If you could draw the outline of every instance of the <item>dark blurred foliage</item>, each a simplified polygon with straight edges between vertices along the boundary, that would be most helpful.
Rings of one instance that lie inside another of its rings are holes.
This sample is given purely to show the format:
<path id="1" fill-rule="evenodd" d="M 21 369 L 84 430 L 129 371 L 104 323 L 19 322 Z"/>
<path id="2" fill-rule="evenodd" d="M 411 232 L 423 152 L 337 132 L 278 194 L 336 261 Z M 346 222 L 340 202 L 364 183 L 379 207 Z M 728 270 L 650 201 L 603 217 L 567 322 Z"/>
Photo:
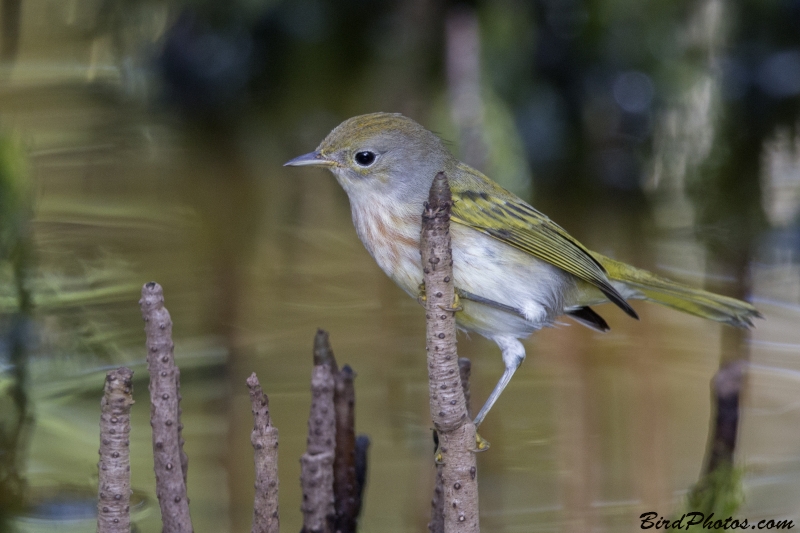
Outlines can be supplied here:
<path id="1" fill-rule="evenodd" d="M 19 26 L 22 4 L 21 0 L 4 0 L 0 5 L 0 18 L 2 26 L 0 26 L 0 58 L 5 61 L 14 60 L 17 56 L 19 45 Z"/>
<path id="2" fill-rule="evenodd" d="M 477 12 L 481 22 L 480 54 L 486 87 L 497 93 L 512 113 L 538 184 L 558 192 L 580 185 L 583 190 L 640 191 L 644 161 L 650 156 L 658 113 L 681 91 L 681 70 L 712 66 L 724 96 L 725 121 L 741 131 L 728 141 L 754 147 L 780 123 L 793 125 L 797 114 L 796 103 L 800 87 L 800 42 L 798 0 L 713 2 L 666 1 L 518 0 L 428 2 L 421 0 L 311 0 L 248 2 L 169 3 L 170 27 L 160 39 L 160 49 L 152 63 L 162 82 L 161 101 L 187 118 L 226 123 L 255 109 L 272 116 L 327 113 L 341 117 L 377 109 L 406 112 L 423 120 L 432 108 L 431 95 L 444 86 L 443 27 L 447 14 L 459 9 Z M 712 50 L 686 40 L 696 14 L 706 8 L 721 11 L 721 19 L 703 30 L 723 45 Z M 3 56 L 13 59 L 17 45 L 20 8 L 16 0 L 5 0 Z M 132 3 L 110 0 L 102 3 L 103 12 L 131 12 Z M 754 191 L 743 186 L 739 192 L 752 199 Z"/>
<path id="3" fill-rule="evenodd" d="M 336 77 L 333 94 L 347 92 L 347 86 L 358 81 L 374 53 L 375 34 L 391 15 L 390 2 L 358 0 L 342 2 L 325 2 L 318 0 L 299 0 L 280 3 L 256 10 L 243 10 L 235 3 L 218 3 L 185 7 L 166 34 L 156 64 L 164 86 L 163 101 L 178 108 L 185 118 L 215 121 L 234 118 L 253 106 L 269 112 L 290 96 L 294 78 L 301 83 L 323 73 Z"/>
<path id="4" fill-rule="evenodd" d="M 717 157 L 709 157 L 701 179 L 694 179 L 688 191 L 698 209 L 698 223 L 707 230 L 701 233 L 708 246 L 727 263 L 736 264 L 740 270 L 746 269 L 753 241 L 767 226 L 761 203 L 762 192 L 760 179 L 764 144 L 781 125 L 795 133 L 800 112 L 800 3 L 796 0 L 783 0 L 769 3 L 742 1 L 731 4 L 735 21 L 729 45 L 719 64 L 724 109 L 721 114 L 720 138 L 716 145 Z"/>
<path id="5" fill-rule="evenodd" d="M 669 32 L 685 17 L 685 2 L 650 2 L 646 4 L 537 0 L 527 12 L 534 36 L 527 45 L 530 50 L 527 70 L 518 73 L 515 83 L 505 82 L 510 86 L 518 123 L 538 183 L 557 189 L 571 189 L 576 185 L 595 185 L 616 190 L 639 189 L 642 159 L 648 152 L 653 130 L 653 115 L 665 88 L 657 86 L 658 63 L 668 58 L 670 51 L 667 41 L 676 37 Z"/>
<path id="6" fill-rule="evenodd" d="M 259 61 L 254 52 L 254 38 L 241 27 L 230 26 L 215 28 L 189 11 L 185 11 L 167 33 L 159 61 L 159 67 L 165 84 L 166 100 L 180 107 L 185 114 L 204 117 L 228 113 L 239 104 L 248 83 L 258 67 Z"/>
<path id="7" fill-rule="evenodd" d="M 678 34 L 699 4 L 686 1 L 636 3 L 559 0 L 427 3 L 423 2 L 300 0 L 274 3 L 262 8 L 234 3 L 185 6 L 165 35 L 157 64 L 164 84 L 163 99 L 188 117 L 231 118 L 252 106 L 274 116 L 297 111 L 302 99 L 308 112 L 329 112 L 341 116 L 380 109 L 406 111 L 420 109 L 412 103 L 420 84 L 430 91 L 442 85 L 442 19 L 447 10 L 466 7 L 477 10 L 481 21 L 483 66 L 487 82 L 511 108 L 538 185 L 559 192 L 579 185 L 589 190 L 640 191 L 644 162 L 651 153 L 656 114 L 681 86 L 674 76 L 677 63 L 700 64 L 708 52 L 681 45 Z M 743 130 L 734 141 L 756 148 L 778 123 L 794 124 L 800 80 L 800 40 L 797 0 L 772 2 L 739 1 L 727 4 L 724 24 L 732 26 L 723 54 L 714 61 L 728 109 L 725 120 Z M 753 191 L 743 187 L 739 193 L 752 198 Z M 331 88 L 318 92 L 319 83 Z"/>
<path id="8" fill-rule="evenodd" d="M 164 85 L 163 100 L 181 111 L 184 117 L 216 120 L 234 117 L 250 105 L 274 115 L 280 106 L 296 108 L 296 100 L 304 97 L 307 111 L 323 109 L 338 114 L 373 111 L 372 105 L 384 103 L 382 110 L 408 112 L 417 93 L 432 94 L 443 84 L 443 21 L 446 11 L 465 8 L 477 10 L 482 20 L 483 60 L 488 82 L 511 107 L 539 182 L 571 186 L 588 173 L 574 164 L 586 153 L 594 158 L 588 176 L 614 188 L 636 188 L 639 170 L 636 151 L 650 138 L 655 86 L 646 71 L 658 59 L 635 44 L 645 30 L 636 16 L 621 20 L 602 16 L 603 7 L 575 0 L 563 2 L 504 0 L 500 2 L 389 2 L 302 0 L 272 4 L 260 12 L 235 4 L 192 5 L 183 9 L 165 35 L 157 66 Z M 329 92 L 317 90 L 320 82 L 331 88 Z M 369 94 L 370 89 L 376 88 L 385 95 Z M 363 94 L 363 102 L 352 100 Z"/>

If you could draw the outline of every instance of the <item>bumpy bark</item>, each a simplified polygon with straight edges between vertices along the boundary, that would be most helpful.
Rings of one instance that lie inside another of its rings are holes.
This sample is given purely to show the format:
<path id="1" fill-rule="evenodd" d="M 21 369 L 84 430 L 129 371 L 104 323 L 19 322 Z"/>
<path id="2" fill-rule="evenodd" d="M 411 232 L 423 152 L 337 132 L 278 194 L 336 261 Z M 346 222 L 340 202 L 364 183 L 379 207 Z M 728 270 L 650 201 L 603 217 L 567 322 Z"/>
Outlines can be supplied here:
<path id="1" fill-rule="evenodd" d="M 427 342 L 430 403 L 432 420 L 439 437 L 439 449 L 442 460 L 442 476 L 444 487 L 444 532 L 479 532 L 477 477 L 476 461 L 473 451 L 476 444 L 476 429 L 468 415 L 464 392 L 461 384 L 456 346 L 455 312 L 452 308 L 455 297 L 452 268 L 452 256 L 449 227 L 452 199 L 446 175 L 440 172 L 435 178 L 422 217 L 422 229 L 420 246 L 424 276 L 426 299 Z"/>
<path id="2" fill-rule="evenodd" d="M 130 516 L 130 497 L 131 493 L 129 436 L 130 432 L 130 415 L 131 407 L 134 402 L 132 398 L 132 382 L 133 370 L 124 367 L 107 372 L 101 408 L 100 435 L 99 487 L 97 533 L 131 533 Z"/>
<path id="3" fill-rule="evenodd" d="M 349 366 L 345 365 L 335 376 L 336 445 L 334 465 L 335 531 L 339 533 L 355 533 L 360 503 L 357 499 L 358 487 L 356 475 L 355 397 L 354 380 L 355 374 Z"/>
<path id="4" fill-rule="evenodd" d="M 185 462 L 181 456 L 179 404 L 177 380 L 177 369 L 174 361 L 171 318 L 164 304 L 163 289 L 156 282 L 149 282 L 143 286 L 140 303 L 147 339 L 147 364 L 150 377 L 151 421 L 153 441 L 154 467 L 156 478 L 156 490 L 160 506 L 164 533 L 186 533 L 193 532 L 189 511 L 184 469 Z"/>
<path id="5" fill-rule="evenodd" d="M 312 399 L 309 420 L 309 428 L 306 451 L 301 458 L 301 483 L 303 494 L 303 502 L 301 508 L 303 515 L 303 533 L 331 533 L 334 529 L 334 480 L 333 469 L 336 440 L 336 432 L 334 398 L 336 365 L 326 332 L 318 329 L 314 345 L 314 366 L 311 379 Z"/>
<path id="6" fill-rule="evenodd" d="M 254 372 L 247 380 L 254 419 L 254 428 L 251 434 L 251 442 L 253 446 L 256 476 L 252 533 L 279 533 L 278 492 L 278 429 L 271 425 L 268 399 L 260 385 L 257 377 Z"/>

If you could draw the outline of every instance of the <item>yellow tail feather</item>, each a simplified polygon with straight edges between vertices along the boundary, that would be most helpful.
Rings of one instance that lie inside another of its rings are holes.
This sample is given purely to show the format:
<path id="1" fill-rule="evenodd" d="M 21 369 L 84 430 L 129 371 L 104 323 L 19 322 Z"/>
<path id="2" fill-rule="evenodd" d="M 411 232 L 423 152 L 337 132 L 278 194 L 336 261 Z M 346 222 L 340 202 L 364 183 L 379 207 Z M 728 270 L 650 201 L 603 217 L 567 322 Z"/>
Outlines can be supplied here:
<path id="1" fill-rule="evenodd" d="M 752 318 L 763 318 L 756 308 L 747 302 L 683 285 L 649 272 L 606 257 L 592 251 L 593 256 L 606 268 L 609 280 L 620 282 L 641 293 L 643 299 L 655 302 L 690 314 L 728 324 L 736 327 L 747 328 L 753 327 Z"/>

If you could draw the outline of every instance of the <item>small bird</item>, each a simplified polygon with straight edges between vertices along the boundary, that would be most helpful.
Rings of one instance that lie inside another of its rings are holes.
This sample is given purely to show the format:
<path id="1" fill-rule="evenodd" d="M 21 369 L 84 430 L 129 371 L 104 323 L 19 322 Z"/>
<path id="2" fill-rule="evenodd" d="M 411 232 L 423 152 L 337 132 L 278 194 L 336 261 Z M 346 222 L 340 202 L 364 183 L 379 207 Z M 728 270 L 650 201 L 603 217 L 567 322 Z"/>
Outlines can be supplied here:
<path id="1" fill-rule="evenodd" d="M 479 426 L 527 354 L 520 340 L 566 316 L 599 332 L 609 331 L 608 323 L 590 307 L 611 301 L 633 318 L 639 318 L 627 300 L 648 300 L 694 315 L 743 328 L 752 327 L 752 319 L 762 315 L 749 303 L 679 284 L 589 250 L 548 217 L 452 155 L 438 136 L 401 114 L 375 113 L 349 118 L 333 130 L 314 151 L 291 160 L 284 166 L 319 166 L 329 168 L 349 197 L 353 221 L 359 238 L 381 269 L 407 293 L 417 299 L 425 297 L 419 247 L 422 209 L 434 177 L 442 170 L 447 174 L 453 198 L 451 225 L 454 285 L 461 309 L 455 317 L 460 330 L 473 331 L 498 344 L 506 368 L 474 422 Z"/>

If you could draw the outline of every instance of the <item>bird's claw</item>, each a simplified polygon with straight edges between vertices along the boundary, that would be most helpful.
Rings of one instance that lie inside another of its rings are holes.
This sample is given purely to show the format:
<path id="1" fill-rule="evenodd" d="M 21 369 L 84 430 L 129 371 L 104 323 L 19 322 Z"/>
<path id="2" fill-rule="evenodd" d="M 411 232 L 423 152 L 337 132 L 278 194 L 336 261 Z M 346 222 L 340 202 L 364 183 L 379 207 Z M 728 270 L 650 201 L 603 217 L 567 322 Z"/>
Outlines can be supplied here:
<path id="1" fill-rule="evenodd" d="M 443 455 L 441 451 L 437 449 L 434 455 L 434 462 L 436 465 L 440 465 L 444 464 L 444 460 Z"/>
<path id="2" fill-rule="evenodd" d="M 420 283 L 418 287 L 418 293 L 417 300 L 419 304 L 424 306 L 427 299 L 426 294 L 425 284 L 424 283 Z"/>
<path id="3" fill-rule="evenodd" d="M 476 447 L 471 451 L 476 452 L 482 452 L 488 450 L 490 447 L 490 442 L 481 437 L 477 432 L 475 433 Z"/>
<path id="4" fill-rule="evenodd" d="M 462 304 L 461 306 L 460 298 L 457 292 L 454 295 L 454 300 L 451 306 L 439 305 L 439 308 L 445 311 L 453 312 L 453 313 L 464 310 Z"/>

